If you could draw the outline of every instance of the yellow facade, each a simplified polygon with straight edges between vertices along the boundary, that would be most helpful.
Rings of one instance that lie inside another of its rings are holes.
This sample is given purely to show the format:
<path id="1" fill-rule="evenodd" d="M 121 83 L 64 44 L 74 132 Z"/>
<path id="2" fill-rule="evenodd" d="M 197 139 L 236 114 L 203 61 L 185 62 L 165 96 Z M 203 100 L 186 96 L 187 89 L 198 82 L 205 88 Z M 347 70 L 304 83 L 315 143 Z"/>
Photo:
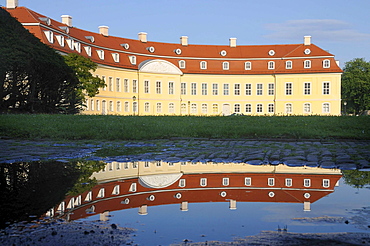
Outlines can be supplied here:
<path id="1" fill-rule="evenodd" d="M 106 81 L 106 87 L 100 91 L 96 97 L 87 100 L 87 109 L 82 113 L 90 114 L 137 115 L 196 115 L 203 116 L 236 114 L 255 115 L 340 115 L 341 106 L 340 73 L 285 74 L 267 75 L 228 75 L 152 73 L 128 70 L 105 66 L 99 66 L 95 74 Z"/>

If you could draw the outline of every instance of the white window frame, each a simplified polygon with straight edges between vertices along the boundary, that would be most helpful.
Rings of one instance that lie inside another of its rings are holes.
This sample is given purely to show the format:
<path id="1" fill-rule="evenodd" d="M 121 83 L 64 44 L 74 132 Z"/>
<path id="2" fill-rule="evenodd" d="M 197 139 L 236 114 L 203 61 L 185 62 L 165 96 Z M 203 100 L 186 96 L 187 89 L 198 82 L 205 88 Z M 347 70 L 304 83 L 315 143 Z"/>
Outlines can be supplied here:
<path id="1" fill-rule="evenodd" d="M 248 113 L 252 113 L 252 104 L 247 103 L 249 104 L 245 104 L 245 112 Z"/>
<path id="2" fill-rule="evenodd" d="M 311 95 L 311 82 L 304 82 L 304 90 L 303 94 L 306 95 Z"/>
<path id="3" fill-rule="evenodd" d="M 292 69 L 292 61 L 286 61 L 286 69 Z"/>
<path id="4" fill-rule="evenodd" d="M 175 108 L 174 103 L 169 103 L 169 107 L 168 105 L 169 109 L 169 113 L 175 113 Z"/>
<path id="5" fill-rule="evenodd" d="M 268 69 L 271 70 L 275 69 L 275 62 L 273 61 L 269 61 L 268 64 Z"/>
<path id="6" fill-rule="evenodd" d="M 200 64 L 200 69 L 204 70 L 207 69 L 207 62 L 205 61 L 201 61 Z"/>
<path id="7" fill-rule="evenodd" d="M 201 105 L 202 109 L 201 109 L 203 114 L 207 114 L 208 112 L 208 105 L 205 103 L 204 103 Z"/>
<path id="8" fill-rule="evenodd" d="M 240 95 L 240 84 L 234 84 L 234 95 Z"/>
<path id="9" fill-rule="evenodd" d="M 240 113 L 241 111 L 240 104 L 234 104 L 234 112 L 236 113 Z"/>
<path id="10" fill-rule="evenodd" d="M 245 62 L 245 70 L 251 70 L 252 68 L 252 63 L 250 62 Z"/>
<path id="11" fill-rule="evenodd" d="M 202 83 L 201 87 L 202 85 L 202 95 L 207 95 L 208 94 L 207 91 L 208 87 L 207 89 L 207 83 Z"/>
<path id="12" fill-rule="evenodd" d="M 293 112 L 293 104 L 291 103 L 286 103 L 285 106 L 285 113 L 290 114 Z"/>
<path id="13" fill-rule="evenodd" d="M 121 82 L 120 78 L 116 78 L 116 90 L 117 92 L 121 92 Z"/>
<path id="14" fill-rule="evenodd" d="M 179 182 L 179 187 L 186 187 L 186 179 L 180 179 Z"/>
<path id="15" fill-rule="evenodd" d="M 120 59 L 120 57 L 119 53 L 112 53 L 112 55 L 114 62 L 119 63 Z"/>
<path id="16" fill-rule="evenodd" d="M 303 182 L 304 187 L 311 187 L 311 179 L 304 179 Z"/>
<path id="17" fill-rule="evenodd" d="M 113 77 L 108 77 L 108 90 L 110 91 L 114 91 L 113 84 Z"/>
<path id="18" fill-rule="evenodd" d="M 275 104 L 272 103 L 268 104 L 268 113 L 274 113 L 274 105 Z"/>
<path id="19" fill-rule="evenodd" d="M 287 187 L 291 187 L 292 185 L 292 179 L 290 178 L 286 178 L 285 181 L 285 186 Z"/>
<path id="20" fill-rule="evenodd" d="M 184 95 L 186 95 L 186 82 L 181 82 L 180 87 L 181 87 L 180 90 L 181 93 L 179 94 Z"/>
<path id="21" fill-rule="evenodd" d="M 148 94 L 149 92 L 150 94 L 150 81 L 149 80 L 145 80 L 144 83 L 144 93 Z"/>
<path id="22" fill-rule="evenodd" d="M 218 112 L 218 104 L 213 104 L 212 107 L 212 112 L 215 114 L 219 113 Z"/>
<path id="23" fill-rule="evenodd" d="M 156 111 L 157 113 L 161 113 L 162 111 L 162 103 L 158 102 L 157 104 L 156 102 Z"/>
<path id="24" fill-rule="evenodd" d="M 291 82 L 286 82 L 285 85 L 285 95 L 293 95 L 293 83 Z"/>
<path id="25" fill-rule="evenodd" d="M 261 96 L 263 95 L 263 84 L 259 83 L 258 83 L 256 87 L 256 95 Z"/>
<path id="26" fill-rule="evenodd" d="M 144 107 L 144 112 L 148 112 L 146 113 L 150 112 L 150 106 L 149 102 L 145 102 Z"/>
<path id="27" fill-rule="evenodd" d="M 268 185 L 269 186 L 275 186 L 275 178 L 268 178 L 268 183 L 267 181 Z"/>
<path id="28" fill-rule="evenodd" d="M 323 59 L 323 68 L 330 68 L 330 60 L 329 59 L 325 59 L 324 61 Z"/>
<path id="29" fill-rule="evenodd" d="M 303 112 L 307 114 L 311 113 L 311 103 L 307 102 L 305 104 L 304 102 L 303 108 Z"/>
<path id="30" fill-rule="evenodd" d="M 117 112 L 121 112 L 122 110 L 121 103 L 122 102 L 118 101 L 116 103 Z"/>
<path id="31" fill-rule="evenodd" d="M 129 60 L 132 65 L 136 65 L 137 60 L 136 62 L 136 56 L 132 56 L 134 55 L 130 56 L 129 55 Z"/>
<path id="32" fill-rule="evenodd" d="M 330 179 L 323 179 L 322 187 L 323 186 L 325 188 L 329 188 L 330 186 Z"/>
<path id="33" fill-rule="evenodd" d="M 225 186 L 229 186 L 229 178 L 225 177 L 227 178 L 223 178 L 222 181 L 222 185 Z"/>
<path id="34" fill-rule="evenodd" d="M 248 95 L 252 95 L 252 84 L 248 83 L 246 84 L 245 85 L 245 94 Z"/>
<path id="35" fill-rule="evenodd" d="M 130 111 L 129 108 L 129 102 L 126 101 L 124 104 L 124 110 L 125 112 L 129 112 Z"/>
<path id="36" fill-rule="evenodd" d="M 222 65 L 223 70 L 229 70 L 229 62 L 223 62 Z"/>
<path id="37" fill-rule="evenodd" d="M 261 104 L 257 104 L 256 107 L 256 112 L 258 113 L 262 113 L 263 111 L 263 105 Z"/>
<path id="38" fill-rule="evenodd" d="M 161 86 L 161 81 L 156 81 L 156 94 L 162 94 L 161 91 L 162 93 Z"/>
<path id="39" fill-rule="evenodd" d="M 311 68 L 311 60 L 305 60 L 304 63 L 304 68 L 305 68 L 308 69 L 306 68 Z"/>
<path id="40" fill-rule="evenodd" d="M 245 177 L 244 182 L 245 186 L 251 186 L 252 184 L 252 178 L 250 177 Z"/>
<path id="41" fill-rule="evenodd" d="M 322 113 L 330 113 L 330 103 L 328 102 L 324 102 L 322 105 Z"/>
<path id="42" fill-rule="evenodd" d="M 196 114 L 197 112 L 197 104 L 196 103 L 192 103 L 191 106 L 191 113 Z"/>
<path id="43" fill-rule="evenodd" d="M 218 84 L 217 83 L 213 83 L 212 86 L 212 95 L 216 95 L 217 97 L 218 93 Z"/>
<path id="44" fill-rule="evenodd" d="M 207 178 L 201 178 L 200 181 L 200 186 L 204 187 L 207 186 Z"/>
<path id="45" fill-rule="evenodd" d="M 173 95 L 174 93 L 174 82 L 170 81 L 169 83 L 168 81 L 168 94 Z"/>
<path id="46" fill-rule="evenodd" d="M 124 83 L 123 88 L 124 86 L 124 92 L 127 93 L 129 92 L 129 79 L 124 79 Z"/>
<path id="47" fill-rule="evenodd" d="M 274 93 L 275 87 L 273 83 L 269 83 L 268 86 L 268 95 L 274 95 Z"/>
<path id="48" fill-rule="evenodd" d="M 104 54 L 105 56 L 104 51 L 105 50 L 96 50 L 97 53 L 99 58 L 102 60 L 104 60 Z"/>
<path id="49" fill-rule="evenodd" d="M 330 95 L 330 82 L 326 81 L 322 83 L 322 91 L 323 95 Z"/>
<path id="50" fill-rule="evenodd" d="M 186 67 L 186 62 L 184 60 L 180 60 L 179 63 L 179 68 L 181 69 L 185 69 Z"/>
<path id="51" fill-rule="evenodd" d="M 227 83 L 225 84 L 223 84 L 223 95 L 228 96 L 229 94 L 229 84 Z"/>
<path id="52" fill-rule="evenodd" d="M 196 89 L 197 85 L 195 82 L 192 82 L 191 85 L 191 95 L 197 95 L 197 87 Z"/>

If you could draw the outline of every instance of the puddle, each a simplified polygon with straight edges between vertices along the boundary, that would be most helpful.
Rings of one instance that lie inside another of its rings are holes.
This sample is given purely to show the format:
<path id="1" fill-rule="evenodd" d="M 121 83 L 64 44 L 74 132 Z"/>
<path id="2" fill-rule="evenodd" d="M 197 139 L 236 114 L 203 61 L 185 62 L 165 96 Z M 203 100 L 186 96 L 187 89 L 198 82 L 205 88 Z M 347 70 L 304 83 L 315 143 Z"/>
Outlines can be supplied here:
<path id="1" fill-rule="evenodd" d="M 44 162 L 9 164 L 1 164 L 1 194 L 7 194 L 1 198 L 1 209 L 6 208 L 8 216 L 1 221 L 3 223 L 16 220 L 31 220 L 44 214 L 53 218 L 84 222 L 100 220 L 122 227 L 134 228 L 132 235 L 133 244 L 146 245 L 166 245 L 184 242 L 229 241 L 251 235 L 255 235 L 264 230 L 312 233 L 335 232 L 370 232 L 370 173 L 356 170 L 344 170 L 311 166 L 264 165 L 260 163 L 225 162 L 187 161 L 173 163 L 157 161 L 118 162 L 114 161 L 106 164 L 99 162 Z M 28 209 L 38 207 L 37 212 Z"/>

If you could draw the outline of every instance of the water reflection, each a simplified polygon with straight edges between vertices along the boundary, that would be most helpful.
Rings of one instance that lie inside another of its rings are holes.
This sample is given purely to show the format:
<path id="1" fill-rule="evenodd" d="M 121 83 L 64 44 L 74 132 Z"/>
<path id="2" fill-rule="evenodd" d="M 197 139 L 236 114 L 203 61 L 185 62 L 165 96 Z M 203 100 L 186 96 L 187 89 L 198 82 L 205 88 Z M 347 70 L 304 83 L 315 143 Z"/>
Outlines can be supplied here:
<path id="1" fill-rule="evenodd" d="M 90 190 L 76 195 L 67 196 L 65 200 L 47 214 L 54 216 L 61 216 L 70 220 L 85 218 L 95 214 L 100 214 L 100 220 L 107 220 L 110 211 L 138 208 L 138 214 L 145 215 L 150 211 L 147 207 L 171 204 L 178 204 L 181 211 L 188 211 L 190 203 L 225 202 L 229 204 L 229 209 L 237 209 L 237 202 L 265 202 L 288 203 L 301 203 L 303 211 L 310 211 L 313 203 L 333 192 L 338 181 L 342 176 L 340 169 L 325 169 L 317 167 L 289 167 L 285 165 L 251 165 L 244 163 L 183 162 L 170 163 L 160 161 L 152 162 L 141 161 L 137 162 L 112 162 L 106 165 L 101 171 L 95 173 L 91 176 L 99 183 Z"/>

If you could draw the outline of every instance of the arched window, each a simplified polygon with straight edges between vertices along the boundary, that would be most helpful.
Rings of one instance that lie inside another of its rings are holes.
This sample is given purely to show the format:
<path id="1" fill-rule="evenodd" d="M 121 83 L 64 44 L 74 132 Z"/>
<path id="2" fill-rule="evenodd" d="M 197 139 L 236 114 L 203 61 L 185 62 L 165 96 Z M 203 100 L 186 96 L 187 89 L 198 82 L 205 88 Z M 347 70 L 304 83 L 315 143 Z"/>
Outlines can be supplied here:
<path id="1" fill-rule="evenodd" d="M 275 65 L 274 61 L 269 61 L 268 64 L 268 69 L 274 69 Z"/>
<path id="2" fill-rule="evenodd" d="M 309 60 L 305 60 L 304 63 L 304 68 L 311 68 L 311 61 Z"/>

